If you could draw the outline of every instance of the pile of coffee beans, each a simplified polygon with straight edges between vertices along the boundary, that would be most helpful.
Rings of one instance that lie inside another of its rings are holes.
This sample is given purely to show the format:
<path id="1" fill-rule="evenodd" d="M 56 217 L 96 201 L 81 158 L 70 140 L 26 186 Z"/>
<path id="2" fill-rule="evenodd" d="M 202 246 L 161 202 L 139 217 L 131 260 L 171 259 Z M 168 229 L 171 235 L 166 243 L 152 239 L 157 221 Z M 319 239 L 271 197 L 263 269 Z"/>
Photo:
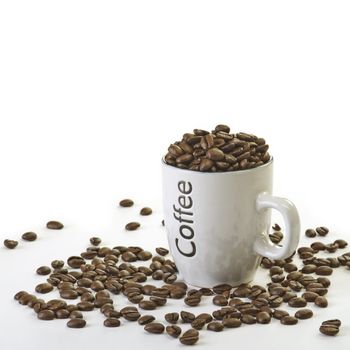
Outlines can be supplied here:
<path id="1" fill-rule="evenodd" d="M 162 247 L 156 247 L 155 254 L 138 246 L 128 246 L 100 247 L 102 239 L 98 237 L 91 237 L 89 241 L 91 245 L 78 255 L 69 257 L 66 261 L 56 259 L 50 262 L 50 266 L 41 266 L 36 269 L 37 275 L 46 276 L 46 280 L 35 287 L 35 292 L 41 295 L 48 294 L 54 290 L 58 291 L 60 297 L 47 300 L 25 291 L 17 292 L 14 297 L 21 305 L 26 305 L 34 310 L 39 320 L 67 319 L 67 328 L 84 328 L 86 324 L 83 313 L 98 309 L 105 317 L 103 323 L 104 327 L 120 327 L 132 321 L 143 327 L 146 332 L 153 334 L 166 334 L 171 338 L 178 338 L 183 345 L 192 345 L 198 342 L 200 334 L 204 330 L 218 332 L 247 325 L 260 324 L 265 325 L 277 321 L 282 325 L 291 326 L 313 317 L 314 313 L 309 306 L 322 309 L 328 306 L 327 295 L 331 282 L 328 277 L 332 274 L 333 270 L 342 266 L 350 267 L 350 251 L 336 257 L 321 258 L 316 255 L 320 250 L 333 254 L 336 250 L 346 248 L 347 242 L 343 240 L 337 240 L 331 243 L 337 249 L 326 250 L 328 245 L 321 242 L 312 242 L 310 246 L 300 247 L 289 258 L 282 260 L 261 259 L 260 267 L 268 271 L 270 281 L 265 286 L 254 284 L 242 284 L 236 287 L 226 284 L 217 285 L 210 288 L 190 288 L 186 283 L 177 280 L 178 271 L 174 262 L 168 257 L 169 249 Z M 186 310 L 170 311 L 165 308 L 169 299 L 182 299 L 183 303 L 194 310 L 206 298 L 210 298 L 213 306 L 212 313 L 197 313 Z M 321 334 L 335 336 L 339 331 L 340 321 L 336 319 L 322 322 L 320 329 Z M 275 223 L 270 239 L 277 244 L 283 237 L 280 226 Z M 127 303 L 124 307 L 116 308 L 112 295 L 123 295 Z M 157 319 L 150 311 L 165 307 L 164 319 Z M 293 314 L 283 309 L 283 303 L 296 310 Z M 297 255 L 304 266 L 300 268 L 293 262 Z M 129 207 L 132 200 L 124 201 L 119 205 Z M 314 229 L 316 233 L 330 232 L 323 226 L 321 230 Z"/>
<path id="2" fill-rule="evenodd" d="M 164 159 L 167 164 L 180 168 L 204 172 L 213 172 L 234 171 L 248 169 L 257 167 L 266 163 L 270 160 L 270 156 L 268 152 L 269 147 L 266 143 L 264 139 L 251 134 L 241 132 L 235 133 L 230 133 L 230 126 L 219 124 L 211 132 L 199 129 L 194 129 L 192 133 L 188 133 L 184 134 L 181 141 L 177 141 L 170 145 Z"/>

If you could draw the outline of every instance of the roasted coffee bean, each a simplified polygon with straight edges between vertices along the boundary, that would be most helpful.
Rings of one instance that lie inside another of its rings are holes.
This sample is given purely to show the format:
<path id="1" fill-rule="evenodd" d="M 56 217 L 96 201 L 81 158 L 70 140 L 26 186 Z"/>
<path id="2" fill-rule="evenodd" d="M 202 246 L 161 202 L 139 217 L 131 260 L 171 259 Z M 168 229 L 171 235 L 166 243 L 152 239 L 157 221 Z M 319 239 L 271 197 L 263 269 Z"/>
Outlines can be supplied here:
<path id="1" fill-rule="evenodd" d="M 53 320 L 55 317 L 55 313 L 51 310 L 42 310 L 37 313 L 37 315 L 38 319 L 43 320 Z"/>
<path id="2" fill-rule="evenodd" d="M 106 304 L 113 304 L 113 300 L 109 298 L 102 297 L 100 298 L 96 298 L 95 303 L 94 301 L 94 306 L 97 308 L 99 308 Z"/>
<path id="3" fill-rule="evenodd" d="M 316 237 L 316 231 L 313 229 L 308 229 L 305 231 L 305 235 L 310 238 L 312 238 Z"/>
<path id="4" fill-rule="evenodd" d="M 101 242 L 101 239 L 98 237 L 91 237 L 90 239 L 90 243 L 94 246 L 98 246 Z"/>
<path id="5" fill-rule="evenodd" d="M 294 316 L 299 319 L 307 319 L 312 317 L 313 315 L 313 314 L 312 310 L 308 309 L 301 309 L 297 311 L 296 312 Z"/>
<path id="6" fill-rule="evenodd" d="M 337 244 L 340 249 L 341 249 L 345 248 L 348 244 L 345 240 L 341 239 L 338 239 L 334 241 L 334 244 Z"/>
<path id="7" fill-rule="evenodd" d="M 141 309 L 148 310 L 152 310 L 156 309 L 157 304 L 150 300 L 142 300 L 141 302 L 140 300 L 139 306 Z"/>
<path id="8" fill-rule="evenodd" d="M 318 296 L 315 300 L 314 302 L 315 304 L 316 305 L 322 308 L 326 308 L 328 306 L 328 302 L 326 298 L 322 296 Z"/>
<path id="9" fill-rule="evenodd" d="M 37 274 L 40 275 L 47 275 L 51 273 L 51 268 L 47 266 L 40 266 L 36 271 Z"/>
<path id="10" fill-rule="evenodd" d="M 18 300 L 21 305 L 28 305 L 29 302 L 36 298 L 34 295 L 26 293 L 26 294 L 21 295 Z"/>
<path id="11" fill-rule="evenodd" d="M 121 323 L 119 319 L 117 318 L 110 317 L 105 319 L 103 324 L 104 324 L 105 327 L 119 327 Z"/>
<path id="12" fill-rule="evenodd" d="M 27 295 L 29 294 L 25 291 L 20 291 L 18 292 L 14 295 L 14 299 L 17 300 L 19 300 L 22 296 Z"/>
<path id="13" fill-rule="evenodd" d="M 228 284 L 219 284 L 221 285 L 217 285 L 212 288 L 213 292 L 216 294 L 222 294 L 227 291 L 230 291 L 232 288 L 232 286 Z"/>
<path id="14" fill-rule="evenodd" d="M 277 231 L 278 232 L 275 232 L 271 234 L 269 234 L 269 237 L 272 242 L 276 244 L 277 244 L 283 239 L 283 235 L 282 233 Z"/>
<path id="15" fill-rule="evenodd" d="M 276 222 L 272 227 L 273 230 L 276 231 L 281 231 L 281 229 L 280 224 L 279 226 Z"/>
<path id="16" fill-rule="evenodd" d="M 281 274 L 283 274 L 283 269 L 281 267 L 277 266 L 272 266 L 270 269 L 270 276 Z"/>
<path id="17" fill-rule="evenodd" d="M 86 326 L 86 321 L 84 319 L 80 318 L 73 318 L 67 322 L 67 327 L 72 328 L 82 328 Z"/>
<path id="18" fill-rule="evenodd" d="M 223 331 L 224 327 L 222 323 L 217 321 L 214 321 L 207 324 L 207 329 L 215 332 L 219 332 Z"/>
<path id="19" fill-rule="evenodd" d="M 317 268 L 317 266 L 313 264 L 307 264 L 306 266 L 305 264 L 301 270 L 301 272 L 306 274 L 310 274 L 315 272 Z"/>
<path id="20" fill-rule="evenodd" d="M 214 163 L 212 160 L 205 158 L 204 157 L 201 161 L 201 162 L 199 166 L 199 170 L 203 172 L 208 171 L 213 167 Z"/>
<path id="21" fill-rule="evenodd" d="M 18 241 L 6 239 L 4 241 L 4 246 L 9 249 L 13 249 L 17 247 L 18 243 Z"/>
<path id="22" fill-rule="evenodd" d="M 72 312 L 71 310 L 70 317 L 72 319 L 82 319 L 83 317 L 83 315 L 81 311 L 77 310 L 73 310 Z"/>
<path id="23" fill-rule="evenodd" d="M 148 207 L 143 207 L 140 211 L 140 215 L 145 216 L 151 215 L 152 213 L 152 209 Z"/>
<path id="24" fill-rule="evenodd" d="M 180 327 L 175 325 L 169 325 L 171 326 L 167 326 L 166 329 L 167 334 L 174 338 L 178 338 L 182 331 Z"/>
<path id="25" fill-rule="evenodd" d="M 78 293 L 74 290 L 70 289 L 65 289 L 60 291 L 60 297 L 64 299 L 76 299 L 78 297 Z"/>
<path id="26" fill-rule="evenodd" d="M 270 323 L 271 319 L 271 317 L 269 313 L 264 311 L 257 313 L 256 317 L 257 323 L 264 324 Z"/>
<path id="27" fill-rule="evenodd" d="M 155 334 L 160 334 L 164 332 L 165 328 L 163 324 L 156 322 L 152 322 L 150 323 L 149 323 L 144 326 L 144 330 L 150 333 Z"/>
<path id="28" fill-rule="evenodd" d="M 290 316 L 284 316 L 284 317 L 280 319 L 281 324 L 286 325 L 294 325 L 298 323 L 298 319 L 296 317 Z"/>
<path id="29" fill-rule="evenodd" d="M 63 300 L 59 299 L 52 299 L 47 302 L 47 309 L 54 311 L 56 311 L 60 309 L 65 308 L 67 307 L 67 303 Z"/>
<path id="30" fill-rule="evenodd" d="M 36 292 L 44 294 L 47 293 L 51 292 L 53 290 L 53 286 L 49 283 L 40 283 L 42 284 L 38 284 L 35 289 Z"/>
<path id="31" fill-rule="evenodd" d="M 28 241 L 33 241 L 37 239 L 37 234 L 33 232 L 27 232 L 23 234 L 22 235 L 22 239 Z"/>
<path id="32" fill-rule="evenodd" d="M 46 226 L 48 229 L 57 230 L 63 229 L 64 226 L 61 222 L 57 221 L 50 221 L 48 222 L 47 222 Z"/>
<path id="33" fill-rule="evenodd" d="M 325 244 L 321 242 L 313 242 L 310 246 L 313 250 L 318 251 L 325 250 Z"/>
<path id="34" fill-rule="evenodd" d="M 284 270 L 288 273 L 295 271 L 299 270 L 298 269 L 296 265 L 292 263 L 286 263 L 283 268 L 284 268 Z"/>
<path id="35" fill-rule="evenodd" d="M 273 318 L 280 320 L 284 317 L 287 316 L 289 316 L 289 313 L 287 311 L 279 309 L 275 309 L 273 313 Z"/>
<path id="36" fill-rule="evenodd" d="M 236 328 L 241 326 L 241 320 L 239 318 L 229 317 L 228 318 L 224 318 L 222 322 L 223 326 L 227 328 Z"/>
<path id="37" fill-rule="evenodd" d="M 140 317 L 141 316 L 138 311 L 136 307 L 128 306 L 129 307 L 125 307 L 122 309 L 120 311 L 123 317 L 129 321 L 137 321 Z"/>
<path id="38" fill-rule="evenodd" d="M 300 297 L 296 297 L 291 299 L 288 301 L 289 306 L 298 308 L 305 307 L 307 304 L 306 300 L 304 298 Z"/>
<path id="39" fill-rule="evenodd" d="M 316 232 L 317 232 L 319 236 L 325 236 L 329 233 L 329 229 L 325 227 L 318 227 L 316 228 Z"/>
<path id="40" fill-rule="evenodd" d="M 327 320 L 322 322 L 322 325 L 334 325 L 332 326 L 340 327 L 341 325 L 341 321 L 338 319 L 330 319 L 332 320 Z"/>
<path id="41" fill-rule="evenodd" d="M 52 268 L 57 269 L 59 269 L 63 267 L 64 265 L 64 261 L 60 260 L 53 260 L 51 263 Z"/>
<path id="42" fill-rule="evenodd" d="M 327 325 L 321 325 L 319 329 L 322 334 L 329 336 L 334 336 L 338 334 L 339 332 L 339 327 L 338 327 L 334 325 L 330 325 L 326 324 Z"/>
<path id="43" fill-rule="evenodd" d="M 199 337 L 199 333 L 197 330 L 193 329 L 190 329 L 183 333 L 183 334 L 179 339 L 182 344 L 187 345 L 193 345 L 198 342 Z"/>
<path id="44" fill-rule="evenodd" d="M 318 277 L 317 280 L 317 282 L 322 284 L 323 287 L 327 288 L 329 287 L 331 283 L 329 279 L 326 277 Z"/>
<path id="45" fill-rule="evenodd" d="M 202 313 L 200 314 L 195 318 L 200 318 L 204 319 L 206 323 L 207 323 L 211 322 L 213 318 L 212 317 L 210 314 L 206 313 Z"/>
<path id="46" fill-rule="evenodd" d="M 167 300 L 166 298 L 155 296 L 151 296 L 150 299 L 152 301 L 158 306 L 164 306 L 166 304 Z"/>
<path id="47" fill-rule="evenodd" d="M 212 299 L 214 305 L 221 306 L 226 306 L 228 303 L 228 299 L 222 295 L 216 295 L 215 297 L 214 295 L 213 301 Z"/>
<path id="48" fill-rule="evenodd" d="M 55 312 L 55 315 L 58 320 L 59 319 L 64 319 L 69 318 L 70 314 L 70 313 L 71 312 L 66 309 L 60 309 Z"/>
<path id="49" fill-rule="evenodd" d="M 195 319 L 195 315 L 192 313 L 185 311 L 181 311 L 180 314 L 181 318 L 184 323 L 192 323 L 194 320 Z"/>
<path id="50" fill-rule="evenodd" d="M 303 293 L 302 296 L 307 302 L 314 302 L 317 297 L 320 296 L 316 293 L 307 291 L 308 292 Z"/>
<path id="51" fill-rule="evenodd" d="M 189 305 L 187 306 L 191 306 L 193 307 L 199 305 L 200 301 L 201 301 L 201 297 L 197 295 L 189 295 L 191 296 L 187 296 L 184 300 L 185 304 Z"/>
<path id="52" fill-rule="evenodd" d="M 78 256 L 72 256 L 68 258 L 67 263 L 70 267 L 75 268 L 80 268 L 80 266 L 85 264 L 86 263 L 85 261 L 82 257 Z"/>
<path id="53" fill-rule="evenodd" d="M 82 301 L 77 304 L 79 310 L 84 311 L 91 311 L 93 310 L 95 306 L 94 303 L 85 301 Z"/>
<path id="54" fill-rule="evenodd" d="M 166 321 L 173 324 L 177 323 L 177 322 L 179 319 L 179 313 L 175 312 L 171 312 L 173 313 L 168 313 L 164 316 Z"/>
<path id="55" fill-rule="evenodd" d="M 332 268 L 328 266 L 318 266 L 315 271 L 315 272 L 317 275 L 326 276 L 331 275 L 333 272 Z"/>
<path id="56" fill-rule="evenodd" d="M 255 324 L 256 322 L 256 317 L 253 316 L 248 314 L 243 314 L 241 318 L 241 322 L 247 324 Z"/>
<path id="57" fill-rule="evenodd" d="M 119 204 L 122 207 L 129 207 L 133 206 L 134 203 L 133 200 L 129 199 L 124 199 L 120 201 Z"/>
<path id="58" fill-rule="evenodd" d="M 206 324 L 206 320 L 203 318 L 195 318 L 195 320 L 191 323 L 191 327 L 197 330 L 201 330 L 204 326 Z"/>
<path id="59" fill-rule="evenodd" d="M 155 319 L 155 317 L 151 315 L 144 315 L 140 317 L 137 322 L 140 324 L 138 325 L 145 325 L 154 321 Z"/>
<path id="60" fill-rule="evenodd" d="M 126 223 L 125 229 L 129 231 L 133 231 L 138 229 L 140 227 L 140 223 L 136 222 L 131 222 L 127 224 Z"/>
<path id="61" fill-rule="evenodd" d="M 162 256 L 164 256 L 168 254 L 169 252 L 169 250 L 165 248 L 161 247 L 158 247 L 155 249 L 158 254 Z"/>

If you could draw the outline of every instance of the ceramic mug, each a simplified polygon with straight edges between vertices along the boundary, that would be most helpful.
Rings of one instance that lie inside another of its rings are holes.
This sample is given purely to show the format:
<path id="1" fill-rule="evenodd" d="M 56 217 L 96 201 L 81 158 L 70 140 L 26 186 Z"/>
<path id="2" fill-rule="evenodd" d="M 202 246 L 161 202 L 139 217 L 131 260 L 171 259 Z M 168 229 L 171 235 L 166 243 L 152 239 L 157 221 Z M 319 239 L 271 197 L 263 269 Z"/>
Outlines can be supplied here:
<path id="1" fill-rule="evenodd" d="M 296 208 L 288 199 L 272 196 L 273 168 L 273 162 L 272 157 L 269 162 L 256 168 L 238 171 L 209 173 L 182 169 L 167 164 L 162 159 L 163 199 L 164 220 L 167 233 L 170 250 L 180 274 L 188 284 L 199 287 L 211 287 L 218 284 L 227 283 L 234 286 L 252 281 L 262 256 L 274 259 L 283 259 L 291 256 L 297 247 L 300 231 L 300 225 L 299 216 Z M 281 246 L 272 243 L 268 238 L 268 234 L 271 223 L 271 208 L 275 209 L 281 213 L 284 220 L 284 236 Z"/>

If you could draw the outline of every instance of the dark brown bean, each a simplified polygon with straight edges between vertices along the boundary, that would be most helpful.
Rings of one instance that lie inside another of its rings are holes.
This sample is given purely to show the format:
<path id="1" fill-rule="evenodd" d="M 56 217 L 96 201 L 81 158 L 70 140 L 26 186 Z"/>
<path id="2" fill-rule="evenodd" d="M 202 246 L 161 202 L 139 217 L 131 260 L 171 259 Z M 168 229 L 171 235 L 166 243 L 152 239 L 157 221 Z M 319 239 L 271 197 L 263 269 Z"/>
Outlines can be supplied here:
<path id="1" fill-rule="evenodd" d="M 305 231 L 305 235 L 310 238 L 312 238 L 316 237 L 316 231 L 313 229 L 308 229 Z"/>
<path id="2" fill-rule="evenodd" d="M 298 319 L 296 317 L 290 316 L 284 316 L 284 317 L 280 319 L 281 324 L 286 325 L 294 325 L 298 323 Z"/>
<path id="3" fill-rule="evenodd" d="M 301 309 L 297 311 L 296 312 L 294 316 L 299 319 L 307 319 L 312 317 L 313 315 L 313 313 L 311 309 Z"/>
<path id="4" fill-rule="evenodd" d="M 293 298 L 288 301 L 289 306 L 293 307 L 297 307 L 297 308 L 301 307 L 305 307 L 307 304 L 306 300 L 304 298 L 300 297 L 295 297 L 297 298 Z"/>
<path id="5" fill-rule="evenodd" d="M 17 247 L 18 243 L 18 241 L 6 239 L 4 241 L 4 246 L 9 249 L 13 249 Z"/>
<path id="6" fill-rule="evenodd" d="M 158 247 L 155 249 L 157 253 L 158 254 L 162 256 L 164 256 L 168 254 L 169 252 L 169 250 L 165 248 L 161 247 Z"/>
<path id="7" fill-rule="evenodd" d="M 67 322 L 67 327 L 72 328 L 82 328 L 86 326 L 86 321 L 84 319 L 80 318 L 73 318 Z"/>
<path id="8" fill-rule="evenodd" d="M 156 322 L 152 322 L 150 323 L 149 323 L 144 326 L 144 330 L 150 333 L 155 334 L 160 334 L 164 332 L 165 328 L 163 324 Z"/>
<path id="9" fill-rule="evenodd" d="M 224 327 L 222 323 L 217 321 L 213 321 L 207 324 L 207 329 L 215 332 L 219 332 L 223 331 Z"/>
<path id="10" fill-rule="evenodd" d="M 185 311 L 181 311 L 180 314 L 181 318 L 184 323 L 192 323 L 194 320 L 195 319 L 195 315 L 192 313 Z"/>
<path id="11" fill-rule="evenodd" d="M 206 320 L 203 318 L 195 318 L 195 320 L 191 323 L 191 327 L 197 330 L 201 330 L 204 326 L 206 324 Z"/>
<path id="12" fill-rule="evenodd" d="M 199 333 L 197 330 L 193 329 L 190 329 L 183 333 L 183 334 L 179 339 L 182 344 L 187 345 L 193 345 L 198 342 L 199 337 Z"/>
<path id="13" fill-rule="evenodd" d="M 144 216 L 148 216 L 152 214 L 152 209 L 149 207 L 143 207 L 140 211 L 140 215 Z"/>
<path id="14" fill-rule="evenodd" d="M 125 229 L 129 231 L 133 231 L 138 229 L 140 227 L 140 223 L 136 222 L 129 222 L 129 223 L 125 225 Z"/>
<path id="15" fill-rule="evenodd" d="M 315 269 L 315 273 L 318 275 L 325 276 L 331 275 L 333 272 L 332 268 L 328 266 L 319 266 Z"/>
<path id="16" fill-rule="evenodd" d="M 256 318 L 257 322 L 261 324 L 266 324 L 270 323 L 271 319 L 271 317 L 269 313 L 264 311 L 257 313 Z"/>
<path id="17" fill-rule="evenodd" d="M 90 243 L 94 246 L 98 246 L 101 242 L 101 239 L 98 237 L 91 237 L 90 239 Z"/>
<path id="18" fill-rule="evenodd" d="M 37 234 L 33 232 L 27 232 L 23 234 L 22 235 L 22 239 L 28 241 L 33 241 L 37 239 Z"/>
<path id="19" fill-rule="evenodd" d="M 326 227 L 318 227 L 317 226 L 316 231 L 318 234 L 318 235 L 322 236 L 326 236 L 329 232 L 329 229 Z"/>
<path id="20" fill-rule="evenodd" d="M 322 296 L 318 296 L 315 300 L 314 302 L 318 307 L 325 308 L 328 306 L 328 302 L 326 298 Z"/>
<path id="21" fill-rule="evenodd" d="M 120 201 L 119 204 L 122 207 L 130 207 L 134 205 L 134 204 L 133 200 L 129 199 L 124 199 Z"/>
<path id="22" fill-rule="evenodd" d="M 174 338 L 178 338 L 182 331 L 180 327 L 175 325 L 169 325 L 171 326 L 167 326 L 166 329 L 167 334 Z"/>
<path id="23" fill-rule="evenodd" d="M 105 327 L 119 327 L 121 323 L 119 319 L 117 318 L 110 317 L 105 319 L 103 324 L 104 324 Z"/>
<path id="24" fill-rule="evenodd" d="M 46 226 L 48 229 L 57 230 L 63 229 L 64 226 L 61 222 L 57 221 L 50 221 L 48 222 L 47 222 Z"/>
<path id="25" fill-rule="evenodd" d="M 38 319 L 43 320 L 53 320 L 55 317 L 55 313 L 51 310 L 42 310 L 37 313 L 37 315 Z"/>
<path id="26" fill-rule="evenodd" d="M 40 275 L 47 275 L 51 273 L 51 268 L 47 266 L 40 266 L 36 271 L 37 274 Z"/>
<path id="27" fill-rule="evenodd" d="M 144 315 L 140 317 L 137 322 L 141 325 L 145 325 L 154 321 L 155 319 L 156 318 L 152 315 Z"/>
<path id="28" fill-rule="evenodd" d="M 173 313 L 168 313 L 164 316 L 166 321 L 172 324 L 178 323 L 177 322 L 179 319 L 179 313 L 175 312 L 171 312 Z"/>
<path id="29" fill-rule="evenodd" d="M 36 292 L 44 294 L 47 293 L 51 292 L 53 290 L 53 286 L 49 283 L 40 283 L 42 284 L 38 284 L 35 289 Z"/>

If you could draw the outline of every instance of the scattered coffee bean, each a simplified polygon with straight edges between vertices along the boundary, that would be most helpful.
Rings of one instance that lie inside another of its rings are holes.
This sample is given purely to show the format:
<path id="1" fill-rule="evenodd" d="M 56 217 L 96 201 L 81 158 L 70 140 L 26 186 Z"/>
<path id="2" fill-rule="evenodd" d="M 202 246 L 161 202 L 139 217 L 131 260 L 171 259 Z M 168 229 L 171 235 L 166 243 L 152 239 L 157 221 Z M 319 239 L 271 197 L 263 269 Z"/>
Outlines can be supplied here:
<path id="1" fill-rule="evenodd" d="M 156 309 L 157 304 L 150 300 L 142 300 L 141 302 L 140 300 L 139 306 L 141 309 L 148 310 L 152 310 Z"/>
<path id="2" fill-rule="evenodd" d="M 71 310 L 70 317 L 72 319 L 82 319 L 83 317 L 83 315 L 81 311 L 77 310 L 73 310 L 72 312 Z"/>
<path id="3" fill-rule="evenodd" d="M 40 283 L 42 284 L 38 284 L 35 289 L 36 292 L 44 294 L 47 293 L 51 292 L 53 290 L 53 286 L 49 283 Z"/>
<path id="4" fill-rule="evenodd" d="M 325 308 L 328 306 L 328 302 L 326 298 L 322 296 L 318 296 L 315 300 L 314 302 L 318 307 Z"/>
<path id="5" fill-rule="evenodd" d="M 46 226 L 48 229 L 57 230 L 63 229 L 64 226 L 61 222 L 57 221 L 50 221 L 48 222 L 47 222 Z"/>
<path id="6" fill-rule="evenodd" d="M 338 320 L 337 319 L 333 320 L 330 320 L 322 322 L 322 324 L 319 329 L 322 334 L 329 336 L 334 336 L 338 334 L 339 332 L 339 328 L 341 324 L 342 323 Z"/>
<path id="7" fill-rule="evenodd" d="M 119 327 L 121 323 L 119 319 L 117 318 L 110 317 L 105 319 L 103 324 L 104 324 L 105 327 Z"/>
<path id="8" fill-rule="evenodd" d="M 203 318 L 195 318 L 195 320 L 191 323 L 191 327 L 197 330 L 201 330 L 204 326 L 206 324 L 206 320 Z"/>
<path id="9" fill-rule="evenodd" d="M 67 323 L 67 327 L 72 328 L 82 328 L 86 326 L 86 321 L 84 319 L 80 318 L 72 318 L 74 319 L 70 319 Z"/>
<path id="10" fill-rule="evenodd" d="M 316 228 L 316 232 L 317 232 L 319 236 L 325 236 L 329 233 L 329 229 L 325 227 L 318 227 Z"/>
<path id="11" fill-rule="evenodd" d="M 175 312 L 171 312 L 173 313 L 168 313 L 164 316 L 166 321 L 172 324 L 178 323 L 177 322 L 179 319 L 179 313 Z"/>
<path id="12" fill-rule="evenodd" d="M 241 320 L 239 318 L 227 317 L 229 318 L 224 318 L 222 322 L 223 326 L 227 328 L 236 328 L 241 326 Z"/>
<path id="13" fill-rule="evenodd" d="M 174 338 L 178 338 L 182 331 L 180 327 L 176 325 L 169 325 L 171 326 L 167 326 L 166 329 L 167 334 Z"/>
<path id="14" fill-rule="evenodd" d="M 207 324 L 207 329 L 212 331 L 219 332 L 223 330 L 224 328 L 223 324 L 221 322 L 215 321 L 213 321 Z"/>
<path id="15" fill-rule="evenodd" d="M 341 239 L 338 239 L 334 241 L 334 244 L 337 244 L 340 249 L 341 249 L 345 248 L 348 244 L 345 240 Z"/>
<path id="16" fill-rule="evenodd" d="M 226 292 L 231 290 L 232 288 L 232 286 L 228 284 L 219 284 L 221 285 L 217 285 L 212 288 L 213 292 L 216 294 L 222 294 Z"/>
<path id="17" fill-rule="evenodd" d="M 284 316 L 284 317 L 280 319 L 281 324 L 286 325 L 294 325 L 298 323 L 298 319 L 296 317 L 290 316 Z"/>
<path id="18" fill-rule="evenodd" d="M 201 301 L 201 297 L 197 295 L 191 295 L 187 296 L 184 300 L 185 304 L 189 305 L 187 306 L 191 306 L 193 307 L 199 305 L 199 304 Z"/>
<path id="19" fill-rule="evenodd" d="M 184 323 L 192 323 L 194 320 L 195 319 L 195 315 L 192 313 L 185 311 L 181 311 L 180 314 L 181 318 Z"/>
<path id="20" fill-rule="evenodd" d="M 280 320 L 284 317 L 287 316 L 289 316 L 289 313 L 287 311 L 279 309 L 275 309 L 273 313 L 273 318 Z"/>
<path id="21" fill-rule="evenodd" d="M 33 241 L 37 239 L 37 234 L 33 232 L 27 232 L 22 235 L 22 239 L 28 241 Z"/>
<path id="22" fill-rule="evenodd" d="M 247 324 L 255 324 L 256 322 L 256 318 L 252 315 L 247 314 L 243 314 L 241 318 L 241 322 Z"/>
<path id="23" fill-rule="evenodd" d="M 312 317 L 313 315 L 313 314 L 312 310 L 308 309 L 301 309 L 297 311 L 296 312 L 294 316 L 299 319 L 307 319 Z"/>
<path id="24" fill-rule="evenodd" d="M 145 325 L 154 321 L 155 319 L 155 317 L 151 315 L 144 315 L 140 317 L 137 322 L 140 324 L 138 325 Z"/>
<path id="25" fill-rule="evenodd" d="M 318 275 L 325 276 L 331 275 L 333 273 L 333 269 L 331 267 L 327 266 L 319 266 L 315 269 L 315 273 Z"/>
<path id="26" fill-rule="evenodd" d="M 151 215 L 152 213 L 152 209 L 148 207 L 145 207 L 140 210 L 140 215 L 145 216 Z"/>
<path id="27" fill-rule="evenodd" d="M 66 309 L 60 309 L 55 312 L 55 314 L 56 318 L 61 319 L 65 319 L 69 318 L 70 314 L 70 312 Z"/>
<path id="28" fill-rule="evenodd" d="M 316 231 L 313 229 L 308 229 L 305 231 L 305 235 L 310 238 L 312 238 L 316 237 Z"/>
<path id="29" fill-rule="evenodd" d="M 150 322 L 152 323 L 149 323 L 144 326 L 144 330 L 150 333 L 155 334 L 160 334 L 164 332 L 165 328 L 163 324 L 155 322 Z"/>
<path id="30" fill-rule="evenodd" d="M 86 263 L 84 259 L 82 257 L 78 256 L 72 256 L 67 259 L 67 263 L 70 267 L 75 268 L 79 268 Z"/>
<path id="31" fill-rule="evenodd" d="M 183 334 L 179 339 L 182 344 L 187 345 L 193 345 L 198 342 L 199 337 L 199 333 L 197 330 L 193 329 L 190 329 L 183 333 Z"/>
<path id="32" fill-rule="evenodd" d="M 129 231 L 133 231 L 139 228 L 140 227 L 140 223 L 136 222 L 131 222 L 127 224 L 126 223 L 125 229 Z"/>
<path id="33" fill-rule="evenodd" d="M 133 200 L 129 199 L 124 199 L 120 201 L 119 204 L 122 207 L 129 207 L 133 206 L 134 203 Z"/>
<path id="34" fill-rule="evenodd" d="M 305 307 L 307 304 L 306 300 L 304 298 L 300 297 L 296 297 L 291 299 L 288 301 L 289 306 L 298 308 Z"/>
<path id="35" fill-rule="evenodd" d="M 63 267 L 64 265 L 64 261 L 60 260 L 53 260 L 51 263 L 52 268 L 57 269 L 59 269 Z"/>
<path id="36" fill-rule="evenodd" d="M 6 239 L 4 241 L 4 246 L 9 249 L 13 249 L 17 247 L 18 243 L 18 241 Z"/>
<path id="37" fill-rule="evenodd" d="M 51 268 L 47 266 L 40 266 L 36 271 L 37 274 L 40 275 L 47 275 L 51 273 Z"/>
<path id="38" fill-rule="evenodd" d="M 55 313 L 51 310 L 42 310 L 37 313 L 37 315 L 38 319 L 43 320 L 53 320 L 55 317 Z"/>
<path id="39" fill-rule="evenodd" d="M 332 326 L 340 327 L 341 325 L 341 321 L 338 319 L 330 319 L 332 320 L 327 320 L 322 322 L 322 325 L 334 325 Z"/>
<path id="40" fill-rule="evenodd" d="M 90 243 L 94 246 L 98 246 L 101 242 L 101 239 L 98 237 L 91 237 L 90 239 Z"/>
<path id="41" fill-rule="evenodd" d="M 256 318 L 257 322 L 261 324 L 266 324 L 270 323 L 271 319 L 271 317 L 269 313 L 264 311 L 257 313 Z"/>
<path id="42" fill-rule="evenodd" d="M 168 254 L 169 252 L 169 250 L 165 248 L 161 247 L 158 247 L 155 249 L 157 253 L 158 254 L 162 256 L 164 256 Z"/>

